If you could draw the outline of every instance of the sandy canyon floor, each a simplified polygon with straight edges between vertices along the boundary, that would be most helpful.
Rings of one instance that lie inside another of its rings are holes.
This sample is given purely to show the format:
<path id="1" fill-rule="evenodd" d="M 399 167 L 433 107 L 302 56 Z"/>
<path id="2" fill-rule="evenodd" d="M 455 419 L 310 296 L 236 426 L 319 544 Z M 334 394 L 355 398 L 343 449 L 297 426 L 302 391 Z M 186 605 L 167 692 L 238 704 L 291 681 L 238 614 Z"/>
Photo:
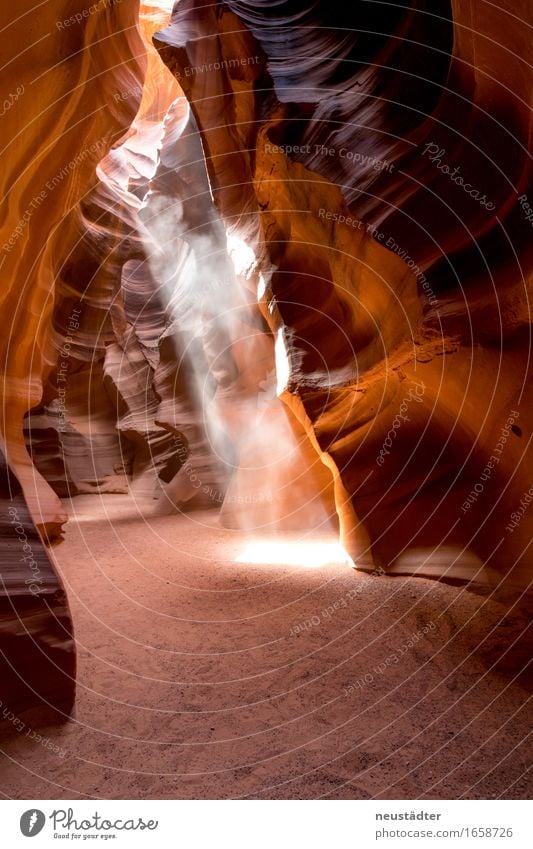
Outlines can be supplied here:
<path id="1" fill-rule="evenodd" d="M 364 798 L 526 798 L 532 789 L 528 777 L 529 687 L 523 668 L 528 662 L 524 610 L 466 590 L 428 580 L 379 577 L 358 573 L 341 561 L 325 563 L 316 538 L 288 533 L 257 542 L 218 527 L 216 513 L 147 517 L 150 508 L 123 496 L 85 496 L 72 500 L 65 541 L 52 550 L 69 595 L 78 647 L 78 681 L 75 714 L 66 724 L 39 729 L 48 741 L 38 742 L 5 726 L 0 730 L 1 790 L 7 798 L 263 798 L 267 799 Z"/>

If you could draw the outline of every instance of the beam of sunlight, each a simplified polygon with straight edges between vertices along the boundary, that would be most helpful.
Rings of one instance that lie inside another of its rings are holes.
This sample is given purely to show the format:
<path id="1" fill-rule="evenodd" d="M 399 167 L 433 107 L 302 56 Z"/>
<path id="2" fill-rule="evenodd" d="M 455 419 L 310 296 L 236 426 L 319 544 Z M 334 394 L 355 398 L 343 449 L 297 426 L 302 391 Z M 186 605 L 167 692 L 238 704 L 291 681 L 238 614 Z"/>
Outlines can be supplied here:
<path id="1" fill-rule="evenodd" d="M 158 10 L 163 11 L 170 13 L 172 12 L 175 0 L 146 0 L 142 5 L 149 8 L 153 7 Z"/>
<path id="2" fill-rule="evenodd" d="M 327 565 L 346 565 L 354 568 L 355 564 L 339 542 L 333 541 L 324 542 L 314 541 L 303 542 L 291 541 L 253 540 L 255 541 L 248 543 L 236 559 L 237 563 L 303 566 L 305 568 L 317 568 Z"/>
<path id="3" fill-rule="evenodd" d="M 287 387 L 290 376 L 290 366 L 283 335 L 283 330 L 280 328 L 277 332 L 275 344 L 276 381 L 277 387 L 277 395 L 280 396 Z"/>

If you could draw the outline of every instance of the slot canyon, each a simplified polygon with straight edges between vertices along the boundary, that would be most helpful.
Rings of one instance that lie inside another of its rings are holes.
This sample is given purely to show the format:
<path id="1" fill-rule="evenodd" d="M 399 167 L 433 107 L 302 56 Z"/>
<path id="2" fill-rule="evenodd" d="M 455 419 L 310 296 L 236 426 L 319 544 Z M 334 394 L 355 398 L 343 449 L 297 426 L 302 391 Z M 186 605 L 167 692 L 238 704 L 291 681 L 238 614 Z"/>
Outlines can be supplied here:
<path id="1" fill-rule="evenodd" d="M 0 735 L 2 794 L 10 799 L 526 799 L 531 792 L 531 602 L 533 509 L 530 297 L 533 259 L 531 4 L 525 0 L 351 0 L 158 0 L 23 0 L 2 6 L 0 291 L 2 386 L 1 444 Z"/>

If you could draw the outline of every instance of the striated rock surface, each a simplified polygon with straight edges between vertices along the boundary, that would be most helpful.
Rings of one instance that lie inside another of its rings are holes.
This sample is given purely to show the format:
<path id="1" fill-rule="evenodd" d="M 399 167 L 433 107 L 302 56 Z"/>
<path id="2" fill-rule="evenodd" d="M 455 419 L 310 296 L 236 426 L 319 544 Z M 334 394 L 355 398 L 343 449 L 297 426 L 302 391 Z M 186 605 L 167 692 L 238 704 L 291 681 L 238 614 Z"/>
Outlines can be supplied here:
<path id="1" fill-rule="evenodd" d="M 34 721 L 41 722 L 45 718 L 66 719 L 74 704 L 76 661 L 71 619 L 64 589 L 32 521 L 19 484 L 8 472 L 4 459 L 0 455 L 0 500 L 1 504 L 0 539 L 2 570 L 0 595 L 0 719 L 21 733 L 27 727 L 19 715 L 31 708 Z"/>
<path id="2" fill-rule="evenodd" d="M 247 529 L 340 524 L 343 543 L 362 567 L 498 582 L 524 586 L 529 572 L 525 551 L 533 526 L 524 501 L 530 483 L 528 368 L 531 199 L 529 84 L 525 69 L 532 49 L 524 37 L 525 2 L 482 10 L 471 0 L 414 0 L 400 6 L 357 2 L 342 10 L 324 1 L 283 0 L 272 7 L 252 0 L 223 0 L 206 6 L 194 0 L 179 0 L 171 17 L 156 3 L 112 2 L 86 15 L 79 3 L 38 7 L 38 26 L 51 35 L 18 54 L 30 8 L 24 6 L 17 21 L 2 13 L 14 36 L 6 41 L 6 147 L 0 269 L 5 281 L 0 307 L 11 323 L 3 343 L 4 449 L 39 530 L 52 536 L 66 519 L 57 497 L 91 491 L 154 494 L 158 511 L 217 506 L 226 525 Z"/>
<path id="3" fill-rule="evenodd" d="M 2 101 L 6 107 L 2 116 L 3 160 L 0 188 L 2 211 L 0 222 L 0 272 L 3 280 L 0 309 L 8 326 L 1 343 L 2 397 L 7 416 L 2 417 L 2 438 L 8 463 L 20 482 L 32 517 L 42 532 L 54 534 L 67 518 L 55 493 L 33 466 L 24 441 L 23 420 L 26 413 L 42 402 L 43 385 L 61 354 L 70 331 L 67 325 L 73 308 L 81 308 L 72 252 L 80 234 L 79 202 L 96 183 L 95 169 L 99 160 L 130 124 L 136 110 L 135 98 L 114 100 L 116 90 L 141 91 L 144 61 L 142 43 L 136 23 L 137 3 L 98 3 L 90 12 L 81 0 L 35 5 L 25 0 L 15 10 L 4 5 L 0 14 L 2 33 Z M 62 269 L 71 269 L 65 280 L 64 320 L 58 323 L 53 319 Z"/>

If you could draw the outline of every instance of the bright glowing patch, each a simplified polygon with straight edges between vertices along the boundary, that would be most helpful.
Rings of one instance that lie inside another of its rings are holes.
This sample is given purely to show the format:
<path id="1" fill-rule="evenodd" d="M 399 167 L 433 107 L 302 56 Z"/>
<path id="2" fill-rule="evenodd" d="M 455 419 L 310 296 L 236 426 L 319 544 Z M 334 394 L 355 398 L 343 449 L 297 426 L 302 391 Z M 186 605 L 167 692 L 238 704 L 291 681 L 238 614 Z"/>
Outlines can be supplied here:
<path id="1" fill-rule="evenodd" d="M 228 252 L 231 258 L 237 275 L 246 277 L 255 267 L 256 260 L 254 252 L 251 247 L 244 242 L 244 241 L 234 234 L 227 234 L 227 246 Z"/>
<path id="2" fill-rule="evenodd" d="M 308 568 L 316 568 L 330 564 L 344 564 L 353 567 L 353 561 L 339 542 L 284 542 L 268 540 L 256 540 L 247 545 L 240 555 L 236 558 L 236 562 L 254 564 L 290 565 L 301 566 Z"/>
<path id="3" fill-rule="evenodd" d="M 175 0 L 151 0 L 150 5 L 156 6 L 158 8 L 164 11 L 172 12 Z"/>

